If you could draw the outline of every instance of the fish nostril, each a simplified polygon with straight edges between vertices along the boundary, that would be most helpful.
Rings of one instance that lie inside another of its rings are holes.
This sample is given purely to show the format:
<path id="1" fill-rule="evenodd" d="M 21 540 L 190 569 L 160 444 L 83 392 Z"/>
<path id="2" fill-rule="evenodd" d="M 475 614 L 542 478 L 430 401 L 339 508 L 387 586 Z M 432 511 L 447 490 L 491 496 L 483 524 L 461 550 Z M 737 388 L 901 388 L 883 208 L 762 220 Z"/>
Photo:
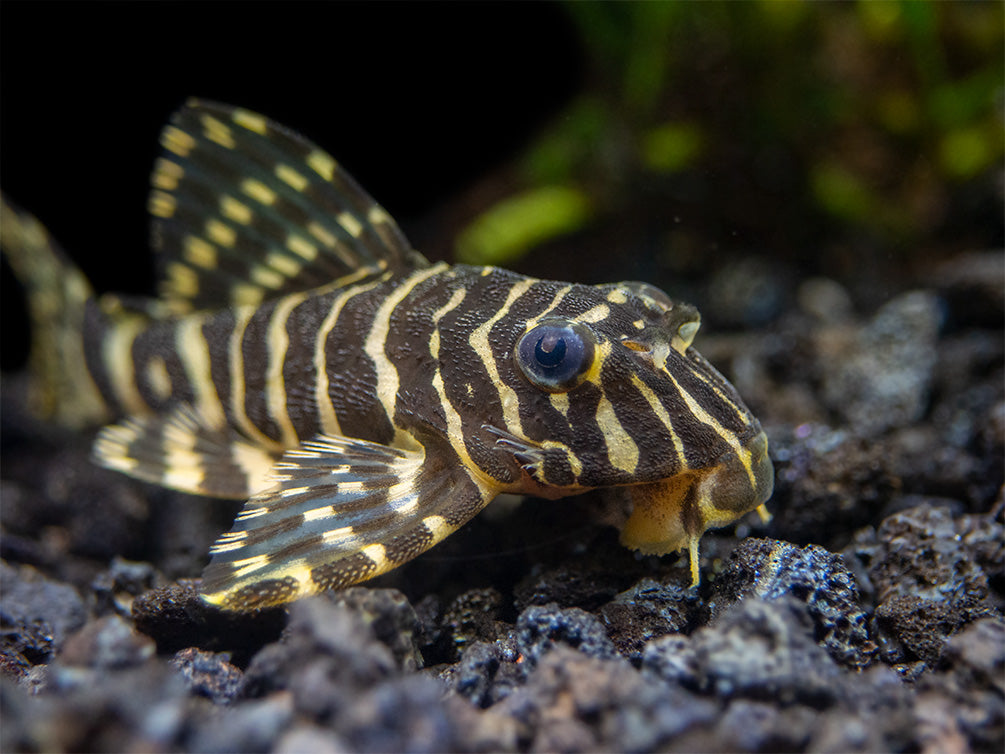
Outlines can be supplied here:
<path id="1" fill-rule="evenodd" d="M 623 339 L 621 342 L 625 347 L 633 351 L 647 353 L 651 351 L 650 347 L 640 342 L 628 339 Z"/>

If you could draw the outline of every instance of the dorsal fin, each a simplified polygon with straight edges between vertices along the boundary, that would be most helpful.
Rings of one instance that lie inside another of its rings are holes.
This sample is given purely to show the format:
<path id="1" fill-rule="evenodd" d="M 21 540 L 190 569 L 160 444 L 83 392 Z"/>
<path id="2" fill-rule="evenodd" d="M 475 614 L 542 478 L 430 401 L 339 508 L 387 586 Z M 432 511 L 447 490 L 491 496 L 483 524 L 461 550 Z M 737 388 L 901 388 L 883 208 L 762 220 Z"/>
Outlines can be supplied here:
<path id="1" fill-rule="evenodd" d="M 411 246 L 392 218 L 325 152 L 302 137 L 250 111 L 193 99 L 176 113 L 160 137 L 165 151 L 154 168 L 149 208 L 153 218 L 152 236 L 161 268 L 160 293 L 173 313 L 238 304 L 253 304 L 292 292 L 361 281 L 390 269 L 408 269 L 428 264 Z"/>

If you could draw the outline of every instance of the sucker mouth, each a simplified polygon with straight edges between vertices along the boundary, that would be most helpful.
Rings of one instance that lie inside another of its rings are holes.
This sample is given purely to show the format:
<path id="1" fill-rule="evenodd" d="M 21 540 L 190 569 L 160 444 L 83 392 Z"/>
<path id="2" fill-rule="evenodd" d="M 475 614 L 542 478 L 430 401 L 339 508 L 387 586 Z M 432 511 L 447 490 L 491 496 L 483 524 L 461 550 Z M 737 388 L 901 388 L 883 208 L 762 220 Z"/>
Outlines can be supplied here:
<path id="1" fill-rule="evenodd" d="M 764 518 L 768 513 L 763 507 L 773 491 L 774 474 L 768 451 L 768 440 L 763 430 L 742 446 L 741 451 L 729 451 L 721 456 L 716 464 L 704 469 L 688 471 L 657 482 L 629 487 L 628 491 L 634 508 L 621 533 L 621 543 L 646 554 L 662 555 L 685 548 L 690 552 L 692 581 L 695 586 L 698 582 L 698 543 L 702 534 L 708 529 L 728 525 L 756 508 Z"/>

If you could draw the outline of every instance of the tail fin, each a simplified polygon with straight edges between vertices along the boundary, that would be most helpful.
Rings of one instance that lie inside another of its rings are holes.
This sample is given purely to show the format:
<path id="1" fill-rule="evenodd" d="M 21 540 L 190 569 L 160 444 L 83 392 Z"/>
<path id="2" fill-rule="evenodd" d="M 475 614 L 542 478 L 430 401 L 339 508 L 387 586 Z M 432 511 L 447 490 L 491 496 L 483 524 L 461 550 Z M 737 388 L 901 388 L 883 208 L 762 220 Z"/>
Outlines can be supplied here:
<path id="1" fill-rule="evenodd" d="M 81 271 L 68 259 L 38 220 L 29 214 L 13 207 L 0 195 L 0 243 L 15 275 L 25 287 L 33 331 L 29 365 L 32 372 L 31 407 L 40 416 L 73 427 L 99 423 L 108 418 L 108 410 L 85 367 L 83 333 L 86 309 L 93 304 L 93 291 Z"/>

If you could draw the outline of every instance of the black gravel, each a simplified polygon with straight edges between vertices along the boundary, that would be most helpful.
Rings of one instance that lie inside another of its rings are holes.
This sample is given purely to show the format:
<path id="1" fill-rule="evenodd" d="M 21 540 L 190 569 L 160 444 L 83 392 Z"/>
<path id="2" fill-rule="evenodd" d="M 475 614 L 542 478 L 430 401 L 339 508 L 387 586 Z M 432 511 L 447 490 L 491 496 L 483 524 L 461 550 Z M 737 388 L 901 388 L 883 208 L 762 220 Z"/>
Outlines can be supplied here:
<path id="1" fill-rule="evenodd" d="M 731 286 L 773 294 L 736 296 L 709 321 L 760 323 L 745 334 L 701 335 L 699 348 L 732 378 L 768 431 L 778 480 L 768 525 L 753 516 L 703 539 L 701 588 L 690 589 L 686 558 L 637 557 L 617 544 L 618 505 L 593 494 L 567 501 L 502 502 L 428 555 L 368 585 L 245 616 L 220 613 L 198 601 L 197 580 L 210 541 L 227 528 L 235 506 L 165 492 L 92 467 L 86 438 L 36 424 L 23 410 L 24 378 L 5 376 L 3 388 L 3 515 L 0 533 L 0 748 L 4 751 L 675 751 L 1001 751 L 1005 742 L 1005 387 L 1001 253 L 972 254 L 919 275 L 929 285 L 895 295 L 870 312 L 857 313 L 850 294 L 832 280 L 799 281 L 759 268 L 715 279 L 723 301 Z"/>

